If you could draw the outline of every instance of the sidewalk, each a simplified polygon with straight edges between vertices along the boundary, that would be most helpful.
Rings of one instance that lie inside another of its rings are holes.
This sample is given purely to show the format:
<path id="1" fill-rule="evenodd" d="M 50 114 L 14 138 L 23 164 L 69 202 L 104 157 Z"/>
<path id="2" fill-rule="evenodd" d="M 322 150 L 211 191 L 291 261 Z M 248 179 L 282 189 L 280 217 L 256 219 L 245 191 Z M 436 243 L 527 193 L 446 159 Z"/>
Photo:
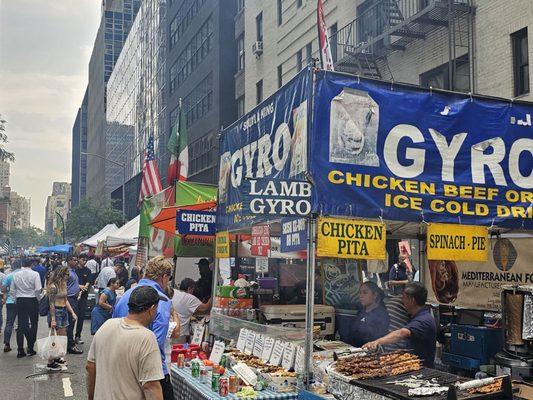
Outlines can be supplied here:
<path id="1" fill-rule="evenodd" d="M 42 371 L 46 365 L 46 360 L 42 360 L 39 356 L 27 357 L 17 360 L 16 339 L 14 331 L 11 340 L 12 351 L 8 353 L 3 353 L 3 344 L 0 350 L 0 398 L 12 400 L 51 400 L 67 398 L 72 399 L 86 399 L 86 377 L 85 370 L 86 358 L 92 337 L 90 333 L 90 320 L 85 320 L 82 338 L 86 344 L 78 346 L 85 351 L 82 355 L 66 355 L 67 366 L 66 373 L 59 373 L 40 375 L 36 377 L 26 379 L 26 376 Z M 49 334 L 46 317 L 40 317 L 37 338 L 41 338 Z M 65 397 L 64 379 L 68 387 L 68 379 L 72 390 L 72 396 Z M 3 339 L 3 326 L 2 328 L 2 343 Z"/>

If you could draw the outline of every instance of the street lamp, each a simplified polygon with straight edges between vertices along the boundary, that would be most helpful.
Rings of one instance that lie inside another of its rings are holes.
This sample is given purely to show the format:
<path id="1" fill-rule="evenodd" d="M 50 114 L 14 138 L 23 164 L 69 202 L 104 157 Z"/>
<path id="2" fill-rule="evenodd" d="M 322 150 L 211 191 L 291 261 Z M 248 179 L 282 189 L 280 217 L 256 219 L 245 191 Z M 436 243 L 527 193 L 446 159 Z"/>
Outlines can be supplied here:
<path id="1" fill-rule="evenodd" d="M 85 152 L 81 152 L 81 155 L 92 156 L 96 157 L 109 162 L 115 165 L 119 166 L 123 168 L 122 190 L 122 204 L 123 224 L 127 223 L 126 222 L 125 201 L 125 192 L 126 170 L 126 164 L 124 163 L 119 163 L 115 161 L 98 154 Z"/>

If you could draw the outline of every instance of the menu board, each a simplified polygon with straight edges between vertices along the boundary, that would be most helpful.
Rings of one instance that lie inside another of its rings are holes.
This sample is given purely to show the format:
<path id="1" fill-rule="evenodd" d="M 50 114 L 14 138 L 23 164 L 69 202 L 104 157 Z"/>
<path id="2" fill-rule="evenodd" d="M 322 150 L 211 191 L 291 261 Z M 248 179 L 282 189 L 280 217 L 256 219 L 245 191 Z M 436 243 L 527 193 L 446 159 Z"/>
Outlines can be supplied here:
<path id="1" fill-rule="evenodd" d="M 265 337 L 264 342 L 261 358 L 265 363 L 268 363 L 272 353 L 275 341 L 275 339 L 271 337 Z"/>
<path id="2" fill-rule="evenodd" d="M 297 346 L 295 362 L 294 368 L 295 372 L 302 372 L 304 369 L 304 363 L 305 351 L 303 346 Z"/>
<path id="3" fill-rule="evenodd" d="M 244 353 L 248 355 L 251 355 L 253 351 L 254 344 L 256 336 L 256 333 L 253 331 L 249 331 L 246 340 L 246 345 L 245 343 Z"/>
<path id="4" fill-rule="evenodd" d="M 255 340 L 252 354 L 255 356 L 260 358 L 262 354 L 264 345 L 264 336 L 261 334 L 257 334 Z"/>
<path id="5" fill-rule="evenodd" d="M 248 334 L 248 330 L 244 328 L 243 327 L 240 331 L 236 347 L 239 351 L 244 352 L 245 347 Z"/>
<path id="6" fill-rule="evenodd" d="M 209 360 L 213 362 L 215 364 L 219 364 L 225 349 L 225 343 L 222 341 L 215 341 L 213 348 L 210 355 Z"/>
<path id="7" fill-rule="evenodd" d="M 294 361 L 296 353 L 296 347 L 293 343 L 288 343 L 285 348 L 283 355 L 282 362 L 282 367 L 286 370 L 290 370 L 294 365 Z"/>

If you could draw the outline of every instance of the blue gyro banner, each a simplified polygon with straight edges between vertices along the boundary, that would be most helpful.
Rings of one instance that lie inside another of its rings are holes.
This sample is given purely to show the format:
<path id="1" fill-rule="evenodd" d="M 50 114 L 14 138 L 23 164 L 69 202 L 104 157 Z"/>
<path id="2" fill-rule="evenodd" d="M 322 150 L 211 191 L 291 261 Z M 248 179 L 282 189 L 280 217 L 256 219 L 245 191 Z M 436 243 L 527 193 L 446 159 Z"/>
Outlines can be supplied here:
<path id="1" fill-rule="evenodd" d="M 176 228 L 177 234 L 184 235 L 214 236 L 216 231 L 216 211 L 199 211 L 177 210 L 176 213 Z"/>
<path id="2" fill-rule="evenodd" d="M 286 253 L 306 250 L 307 246 L 307 226 L 305 218 L 282 218 L 281 223 L 281 227 L 280 250 L 282 253 Z"/>
<path id="3" fill-rule="evenodd" d="M 532 125 L 533 105 L 487 98 L 472 98 L 456 94 L 433 92 L 412 87 L 361 79 L 342 74 L 319 71 L 317 75 L 313 112 L 314 116 L 311 137 L 310 173 L 314 183 L 312 200 L 313 211 L 320 214 L 394 220 L 399 221 L 424 221 L 459 223 L 527 229 L 533 229 L 533 129 Z"/>
<path id="4" fill-rule="evenodd" d="M 311 211 L 311 184 L 304 179 L 308 164 L 307 155 L 308 138 L 307 131 L 308 97 L 310 93 L 310 70 L 304 70 L 273 95 L 264 101 L 260 105 L 222 132 L 219 147 L 220 160 L 219 167 L 217 230 L 221 231 L 242 228 L 278 217 L 304 215 Z"/>

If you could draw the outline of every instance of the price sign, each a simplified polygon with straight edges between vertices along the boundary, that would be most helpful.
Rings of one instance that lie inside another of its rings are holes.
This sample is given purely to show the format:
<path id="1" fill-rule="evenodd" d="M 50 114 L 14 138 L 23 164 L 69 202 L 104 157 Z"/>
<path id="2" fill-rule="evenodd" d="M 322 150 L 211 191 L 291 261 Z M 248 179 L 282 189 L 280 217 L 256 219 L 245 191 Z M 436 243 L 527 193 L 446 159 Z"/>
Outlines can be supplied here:
<path id="1" fill-rule="evenodd" d="M 245 354 L 250 355 L 252 354 L 255 341 L 256 333 L 252 331 L 249 331 L 247 337 L 244 352 Z"/>
<path id="2" fill-rule="evenodd" d="M 209 360 L 213 362 L 215 364 L 219 364 L 225 349 L 225 345 L 223 341 L 215 341 Z"/>
<path id="3" fill-rule="evenodd" d="M 241 328 L 237 342 L 237 344 L 236 346 L 239 351 L 244 352 L 246 342 L 248 334 L 248 330 L 244 328 Z"/>
<path id="4" fill-rule="evenodd" d="M 294 366 L 294 362 L 296 351 L 296 347 L 293 343 L 288 343 L 284 351 L 282 361 L 282 366 L 285 370 L 289 370 L 290 369 Z"/>
<path id="5" fill-rule="evenodd" d="M 269 360 L 271 356 L 275 341 L 274 338 L 270 337 L 265 337 L 264 341 L 263 350 L 262 355 L 261 353 L 261 358 L 263 362 L 268 363 Z"/>
<path id="6" fill-rule="evenodd" d="M 251 249 L 251 253 L 253 256 L 268 257 L 270 249 L 270 229 L 268 225 L 260 224 L 262 225 L 258 225 L 252 226 Z"/>
<path id="7" fill-rule="evenodd" d="M 297 346 L 295 362 L 295 367 L 294 365 L 295 372 L 302 372 L 304 369 L 304 362 L 305 352 L 303 346 Z"/>
<path id="8" fill-rule="evenodd" d="M 270 359 L 270 364 L 274 365 L 275 366 L 279 366 L 281 362 L 286 344 L 287 343 L 277 340 L 274 345 Z"/>
<path id="9" fill-rule="evenodd" d="M 257 382 L 257 376 L 250 367 L 243 363 L 238 363 L 232 367 L 233 371 L 237 374 L 238 377 L 244 381 L 247 385 L 254 386 Z"/>
<path id="10" fill-rule="evenodd" d="M 264 345 L 264 336 L 261 334 L 257 334 L 255 340 L 253 350 L 253 355 L 260 358 L 261 357 Z"/>
<path id="11" fill-rule="evenodd" d="M 205 328 L 205 325 L 201 324 L 197 324 L 194 326 L 193 337 L 190 344 L 194 344 L 201 345 L 201 344 L 203 340 Z"/>
<path id="12" fill-rule="evenodd" d="M 268 266 L 269 268 L 268 258 L 264 257 L 259 257 L 255 259 L 256 265 L 256 272 L 259 273 L 268 273 Z"/>

